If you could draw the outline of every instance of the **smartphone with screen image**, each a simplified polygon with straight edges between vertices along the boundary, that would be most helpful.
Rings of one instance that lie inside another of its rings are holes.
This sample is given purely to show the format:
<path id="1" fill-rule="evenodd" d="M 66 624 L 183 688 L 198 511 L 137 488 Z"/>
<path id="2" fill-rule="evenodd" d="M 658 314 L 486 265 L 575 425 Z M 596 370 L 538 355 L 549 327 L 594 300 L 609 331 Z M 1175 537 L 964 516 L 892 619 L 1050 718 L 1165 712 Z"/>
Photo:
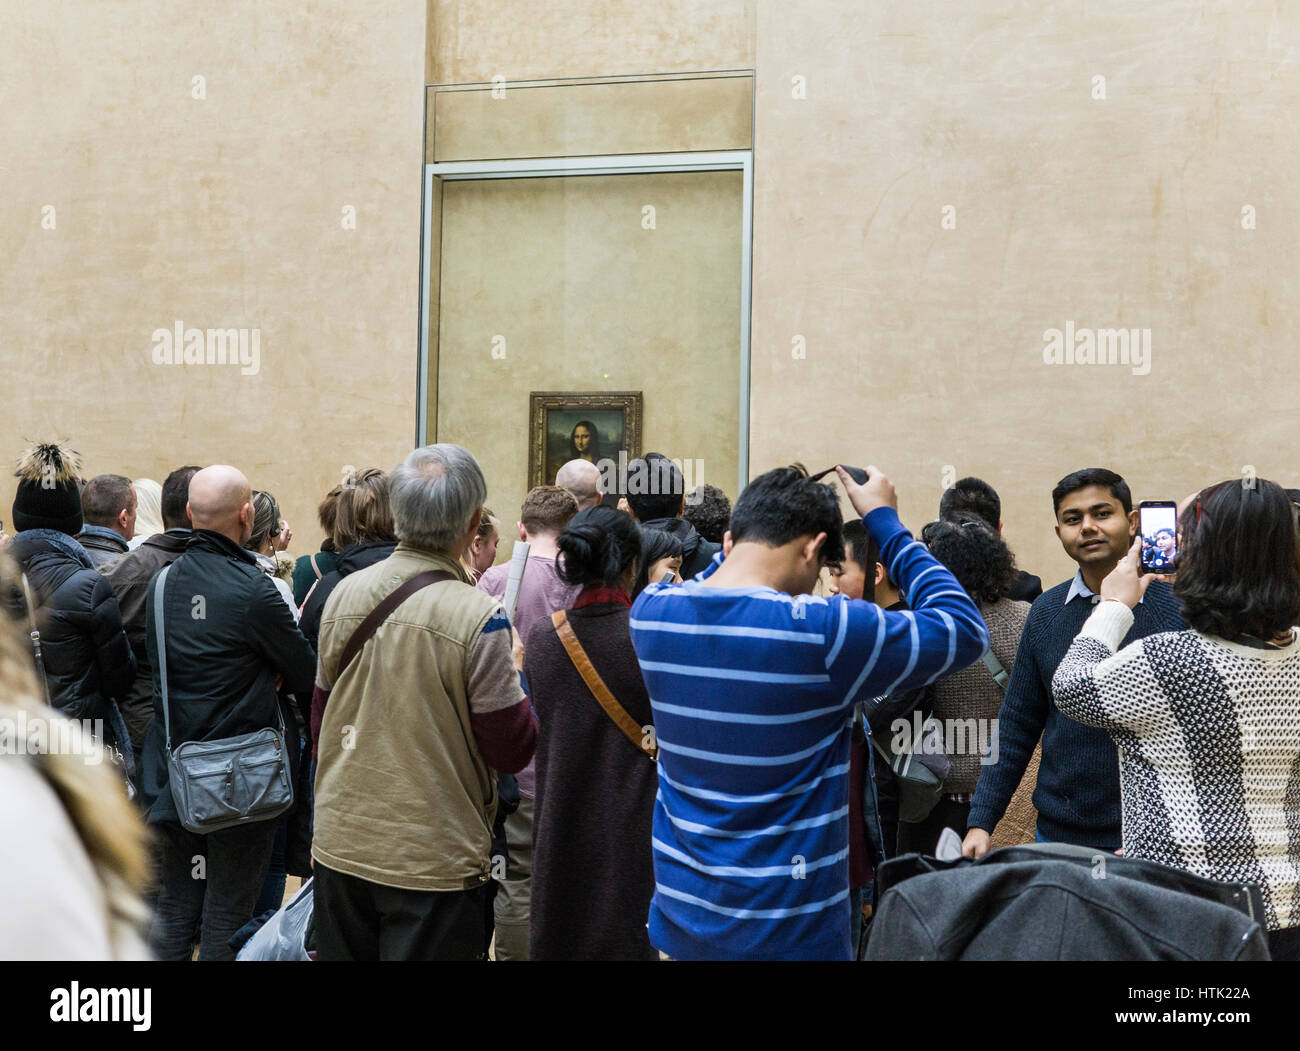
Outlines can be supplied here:
<path id="1" fill-rule="evenodd" d="M 1175 501 L 1142 501 L 1139 506 L 1139 534 L 1141 538 L 1141 573 L 1146 574 L 1171 574 L 1177 571 L 1177 507 Z"/>

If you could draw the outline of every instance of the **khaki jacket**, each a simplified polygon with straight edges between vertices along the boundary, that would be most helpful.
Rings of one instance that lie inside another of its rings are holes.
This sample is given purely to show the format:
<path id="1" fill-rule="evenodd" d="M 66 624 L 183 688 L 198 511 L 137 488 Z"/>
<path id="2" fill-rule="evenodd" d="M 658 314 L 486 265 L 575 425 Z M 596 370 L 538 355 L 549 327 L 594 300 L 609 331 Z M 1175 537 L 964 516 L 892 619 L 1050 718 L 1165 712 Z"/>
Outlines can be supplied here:
<path id="1" fill-rule="evenodd" d="M 457 891 L 477 886 L 489 880 L 491 831 L 497 805 L 496 776 L 481 757 L 471 726 L 470 656 L 486 622 L 500 609 L 499 601 L 472 587 L 460 563 L 450 558 L 400 544 L 389 558 L 345 577 L 330 596 L 321 622 L 317 687 L 330 690 L 321 730 L 315 786 L 314 858 L 330 869 L 383 885 L 419 891 Z M 430 569 L 452 571 L 459 580 L 430 584 L 406 599 L 379 628 L 336 682 L 336 671 L 347 640 L 381 600 L 412 576 Z"/>

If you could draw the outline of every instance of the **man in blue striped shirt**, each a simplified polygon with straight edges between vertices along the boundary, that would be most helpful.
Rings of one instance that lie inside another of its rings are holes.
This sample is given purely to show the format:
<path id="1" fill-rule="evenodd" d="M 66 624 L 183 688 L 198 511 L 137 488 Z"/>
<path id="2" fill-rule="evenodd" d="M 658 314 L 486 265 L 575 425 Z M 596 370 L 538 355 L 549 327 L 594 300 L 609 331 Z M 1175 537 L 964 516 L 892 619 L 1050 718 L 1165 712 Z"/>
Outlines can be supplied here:
<path id="1" fill-rule="evenodd" d="M 724 547 L 708 569 L 684 585 L 650 584 L 632 607 L 631 634 L 652 704 L 660 765 L 652 834 L 655 883 L 648 930 L 653 946 L 675 959 L 851 959 L 848 842 L 849 748 L 853 702 L 920 686 L 977 660 L 989 643 L 979 611 L 953 577 L 899 522 L 894 486 L 873 466 L 864 486 L 837 469 L 850 500 L 879 546 L 882 561 L 912 608 L 890 613 L 866 601 L 811 595 L 823 565 L 844 557 L 836 492 L 795 467 L 770 471 L 750 482 L 735 505 Z"/>

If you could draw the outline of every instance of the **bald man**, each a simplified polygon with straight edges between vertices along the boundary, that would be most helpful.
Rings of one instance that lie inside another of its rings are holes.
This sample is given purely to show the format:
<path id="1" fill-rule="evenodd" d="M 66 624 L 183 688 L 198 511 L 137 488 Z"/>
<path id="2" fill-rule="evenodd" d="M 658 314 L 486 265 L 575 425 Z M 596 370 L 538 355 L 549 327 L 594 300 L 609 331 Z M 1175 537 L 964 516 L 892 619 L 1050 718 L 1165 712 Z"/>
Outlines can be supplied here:
<path id="1" fill-rule="evenodd" d="M 595 464 L 585 460 L 575 459 L 564 464 L 557 473 L 554 484 L 570 491 L 578 501 L 578 511 L 601 504 L 602 496 L 599 487 L 599 471 Z"/>
<path id="2" fill-rule="evenodd" d="M 308 717 L 315 672 L 315 654 L 274 584 L 243 544 L 252 534 L 254 516 L 249 480 L 233 466 L 215 465 L 196 472 L 189 483 L 187 508 L 194 532 L 184 552 L 167 569 L 160 601 L 155 577 L 146 606 L 147 645 L 154 679 L 154 720 L 145 744 L 139 793 L 159 842 L 160 889 L 151 941 L 159 959 L 190 960 L 197 932 L 200 960 L 234 959 L 228 939 L 250 920 L 269 867 L 278 821 L 274 819 L 242 824 L 203 836 L 181 826 L 169 782 L 158 653 L 158 618 L 165 632 L 170 748 L 187 741 L 214 741 L 286 725 L 285 742 L 296 784 L 303 742 L 293 710 L 276 695 L 278 682 L 297 705 L 300 717 Z M 194 877 L 195 857 L 204 859 L 204 877 Z"/>
<path id="3" fill-rule="evenodd" d="M 198 471 L 191 479 L 187 507 L 194 529 L 216 532 L 241 546 L 251 537 L 254 517 L 251 486 L 247 478 L 235 468 L 227 465 L 215 465 Z"/>

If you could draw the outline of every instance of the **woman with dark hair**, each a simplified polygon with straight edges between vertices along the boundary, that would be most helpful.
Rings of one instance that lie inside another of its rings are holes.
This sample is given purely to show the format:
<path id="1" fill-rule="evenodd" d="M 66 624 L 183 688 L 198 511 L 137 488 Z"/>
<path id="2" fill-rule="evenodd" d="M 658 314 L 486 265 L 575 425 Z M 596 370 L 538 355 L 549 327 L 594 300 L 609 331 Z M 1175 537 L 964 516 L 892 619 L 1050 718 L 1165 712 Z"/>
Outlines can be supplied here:
<path id="1" fill-rule="evenodd" d="M 1281 488 L 1269 481 L 1232 479 L 1207 488 L 1186 503 L 1174 593 L 1181 601 L 1188 630 L 1155 634 L 1115 652 L 1150 581 L 1159 577 L 1139 574 L 1140 539 L 1101 584 L 1099 602 L 1054 675 L 1053 694 L 1059 710 L 1078 721 L 1109 730 L 1120 752 L 1124 854 L 1184 869 L 1206 878 L 1259 884 L 1264 898 L 1270 951 L 1274 959 L 1300 960 L 1300 695 L 1300 646 L 1294 626 L 1300 618 L 1300 553 L 1295 505 Z"/>
<path id="2" fill-rule="evenodd" d="M 657 960 L 645 924 L 654 885 L 650 845 L 653 807 L 658 784 L 656 763 L 622 731 L 578 670 L 571 652 L 573 636 L 611 697 L 649 741 L 653 741 L 652 710 L 629 634 L 631 595 L 642 557 L 641 531 L 627 513 L 599 505 L 576 514 L 558 538 L 562 577 L 583 588 L 571 609 L 534 625 L 525 644 L 524 671 L 540 726 L 536 755 L 536 782 L 530 959 Z M 567 646 L 560 633 L 572 630 Z"/>
<path id="3" fill-rule="evenodd" d="M 641 531 L 642 543 L 641 568 L 631 595 L 634 600 L 650 581 L 661 581 L 666 573 L 675 574 L 671 583 L 680 582 L 684 546 L 679 537 L 662 530 L 642 527 Z"/>
<path id="4" fill-rule="evenodd" d="M 944 827 L 950 827 L 961 837 L 966 833 L 971 800 L 984 762 L 996 762 L 996 724 L 1004 693 L 989 665 L 978 661 L 931 685 L 932 715 L 943 729 L 951 769 L 942 786 L 942 797 L 924 822 L 899 821 L 897 854 L 914 853 L 933 854 Z M 1000 665 L 1010 674 L 1031 604 L 1003 597 L 1018 574 L 1013 554 L 999 534 L 973 513 L 957 512 L 952 519 L 929 523 L 921 533 L 932 555 L 950 571 L 977 606 L 990 636 L 990 650 Z"/>

